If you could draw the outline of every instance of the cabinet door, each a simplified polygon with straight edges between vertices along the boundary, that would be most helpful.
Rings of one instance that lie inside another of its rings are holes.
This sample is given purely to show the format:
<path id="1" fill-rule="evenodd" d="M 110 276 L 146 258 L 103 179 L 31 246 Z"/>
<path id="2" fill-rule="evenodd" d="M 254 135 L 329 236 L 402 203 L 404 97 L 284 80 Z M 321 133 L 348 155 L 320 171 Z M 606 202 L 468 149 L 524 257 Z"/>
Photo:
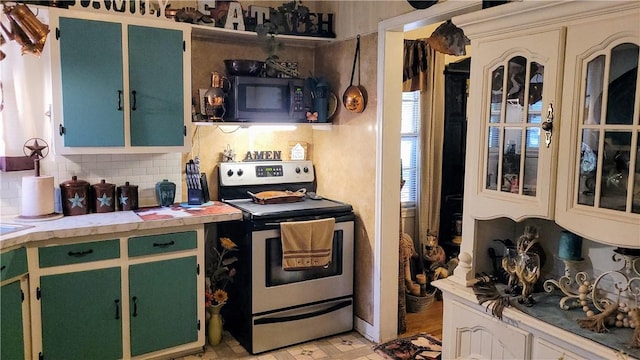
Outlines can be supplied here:
<path id="1" fill-rule="evenodd" d="M 183 31 L 130 25 L 128 29 L 129 53 L 129 71 L 131 115 L 130 124 L 132 146 L 182 146 L 184 142 L 184 95 L 183 78 L 184 74 L 183 61 Z"/>
<path id="2" fill-rule="evenodd" d="M 467 138 L 467 153 L 471 155 L 467 160 L 466 175 L 470 184 L 465 184 L 465 201 L 469 195 L 471 201 L 465 202 L 465 212 L 470 211 L 470 215 L 480 219 L 485 219 L 503 216 L 518 220 L 529 216 L 552 219 L 555 182 L 553 153 L 558 139 L 552 137 L 548 148 L 545 143 L 545 131 L 541 128 L 548 116 L 553 116 L 559 108 L 558 100 L 560 83 L 558 79 L 562 59 L 564 32 L 562 28 L 537 33 L 511 34 L 479 40 L 472 50 L 471 73 L 471 96 L 469 100 L 469 112 L 468 133 L 474 135 Z"/>
<path id="3" fill-rule="evenodd" d="M 62 98 L 64 130 L 64 145 L 68 147 L 91 147 L 124 146 L 124 111 L 122 40 L 121 24 L 115 23 L 61 17 L 59 21 L 60 35 L 60 53 L 62 88 Z"/>
<path id="4" fill-rule="evenodd" d="M 162 349 L 197 341 L 198 331 L 197 300 L 197 261 L 195 256 L 133 265 L 129 267 L 130 318 L 131 328 L 131 355 L 135 356 Z"/>
<path id="5" fill-rule="evenodd" d="M 25 359 L 23 327 L 23 315 L 22 308 L 23 296 L 20 281 L 15 281 L 0 287 L 0 358 L 5 359 Z"/>
<path id="6" fill-rule="evenodd" d="M 443 349 L 443 359 L 490 359 L 495 360 L 500 359 L 504 360 L 511 359 L 531 359 L 531 334 L 517 327 L 485 314 L 483 310 L 474 309 L 454 300 L 446 303 L 443 319 L 443 335 L 445 342 Z"/>
<path id="7" fill-rule="evenodd" d="M 566 73 L 564 81 L 567 87 L 563 94 L 564 101 L 562 130 L 563 140 L 559 156 L 557 222 L 564 227 L 583 236 L 613 245 L 628 247 L 640 247 L 640 97 L 637 90 L 640 36 L 638 21 L 640 10 L 626 12 L 624 16 L 571 26 L 567 29 Z"/>
<path id="8" fill-rule="evenodd" d="M 53 275 L 42 276 L 40 280 L 41 297 L 42 337 L 43 354 L 45 359 L 83 360 L 88 359 L 121 359 L 122 355 L 121 280 L 120 267 Z"/>

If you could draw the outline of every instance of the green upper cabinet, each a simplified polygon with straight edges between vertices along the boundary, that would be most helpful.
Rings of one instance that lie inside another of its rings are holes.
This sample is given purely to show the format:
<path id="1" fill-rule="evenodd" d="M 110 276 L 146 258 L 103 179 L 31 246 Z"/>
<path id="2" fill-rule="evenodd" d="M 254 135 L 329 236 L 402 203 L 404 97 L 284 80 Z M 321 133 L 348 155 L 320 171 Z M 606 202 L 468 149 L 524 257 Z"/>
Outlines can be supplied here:
<path id="1" fill-rule="evenodd" d="M 124 146 L 123 78 L 122 49 L 122 32 L 120 24 L 107 22 L 68 18 L 60 18 L 60 45 L 63 101 L 64 139 L 65 146 L 75 147 L 84 146 Z"/>
<path id="2" fill-rule="evenodd" d="M 129 76 L 131 100 L 131 146 L 182 146 L 184 142 L 184 101 L 183 74 L 175 69 L 183 69 L 183 35 L 182 31 L 136 26 L 130 25 L 128 33 L 129 37 Z"/>
<path id="3" fill-rule="evenodd" d="M 190 30 L 183 24 L 160 20 L 151 21 L 122 16 L 68 15 L 64 12 L 58 15 L 54 9 L 51 21 L 57 41 L 52 42 L 53 115 L 55 122 L 55 150 L 61 154 L 181 152 L 188 148 L 187 127 L 190 123 L 191 100 L 190 93 Z"/>

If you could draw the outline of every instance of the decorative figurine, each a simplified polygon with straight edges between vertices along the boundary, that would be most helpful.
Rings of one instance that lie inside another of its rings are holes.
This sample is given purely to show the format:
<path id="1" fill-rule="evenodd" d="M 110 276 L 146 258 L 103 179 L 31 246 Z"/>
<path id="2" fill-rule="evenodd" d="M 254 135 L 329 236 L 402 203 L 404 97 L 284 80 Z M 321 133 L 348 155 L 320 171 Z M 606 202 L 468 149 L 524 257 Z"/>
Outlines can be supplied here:
<path id="1" fill-rule="evenodd" d="M 504 254 L 501 263 L 502 267 L 508 276 L 507 287 L 505 290 L 505 294 L 516 295 L 519 290 L 518 281 L 516 274 L 516 266 L 518 259 L 518 254 L 517 250 L 513 247 L 505 247 Z"/>
<path id="2" fill-rule="evenodd" d="M 522 293 L 518 302 L 531 307 L 535 302 L 531 295 L 534 287 L 540 275 L 540 269 L 544 262 L 544 251 L 538 241 L 538 229 L 533 226 L 525 226 L 524 234 L 519 237 L 516 247 L 518 254 L 518 259 L 516 263 L 515 270 L 516 275 L 522 285 Z"/>
<path id="3" fill-rule="evenodd" d="M 540 275 L 540 261 L 539 257 L 536 253 L 528 252 L 519 253 L 519 257 L 516 266 L 515 272 L 522 286 L 522 294 L 518 301 L 518 302 L 527 306 L 532 306 L 536 302 L 531 295 L 534 286 Z"/>

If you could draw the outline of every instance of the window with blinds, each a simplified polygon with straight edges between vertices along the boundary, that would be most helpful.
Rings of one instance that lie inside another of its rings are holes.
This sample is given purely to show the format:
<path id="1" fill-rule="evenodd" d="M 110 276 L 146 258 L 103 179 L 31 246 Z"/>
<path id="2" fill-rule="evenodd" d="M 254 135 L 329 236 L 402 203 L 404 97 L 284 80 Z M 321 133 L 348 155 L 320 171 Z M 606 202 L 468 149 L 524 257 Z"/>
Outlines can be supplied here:
<path id="1" fill-rule="evenodd" d="M 417 202 L 418 184 L 419 175 L 418 170 L 419 159 L 420 139 L 421 108 L 420 103 L 420 91 L 414 91 L 412 92 L 403 92 L 402 99 L 401 147 L 401 175 L 405 183 L 401 191 L 401 202 L 403 207 L 415 207 Z"/>

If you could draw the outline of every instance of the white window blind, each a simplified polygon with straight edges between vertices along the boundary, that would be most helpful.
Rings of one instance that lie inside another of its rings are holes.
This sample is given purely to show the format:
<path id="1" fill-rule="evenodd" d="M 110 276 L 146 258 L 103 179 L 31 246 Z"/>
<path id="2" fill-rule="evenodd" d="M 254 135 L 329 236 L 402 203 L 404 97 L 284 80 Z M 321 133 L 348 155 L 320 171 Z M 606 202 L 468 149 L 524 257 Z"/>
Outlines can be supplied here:
<path id="1" fill-rule="evenodd" d="M 402 99 L 401 147 L 402 173 L 402 179 L 406 181 L 401 192 L 401 202 L 403 207 L 415 207 L 417 202 L 418 182 L 419 173 L 418 172 L 420 141 L 421 105 L 420 104 L 420 91 L 414 91 L 412 92 L 403 92 Z"/>

